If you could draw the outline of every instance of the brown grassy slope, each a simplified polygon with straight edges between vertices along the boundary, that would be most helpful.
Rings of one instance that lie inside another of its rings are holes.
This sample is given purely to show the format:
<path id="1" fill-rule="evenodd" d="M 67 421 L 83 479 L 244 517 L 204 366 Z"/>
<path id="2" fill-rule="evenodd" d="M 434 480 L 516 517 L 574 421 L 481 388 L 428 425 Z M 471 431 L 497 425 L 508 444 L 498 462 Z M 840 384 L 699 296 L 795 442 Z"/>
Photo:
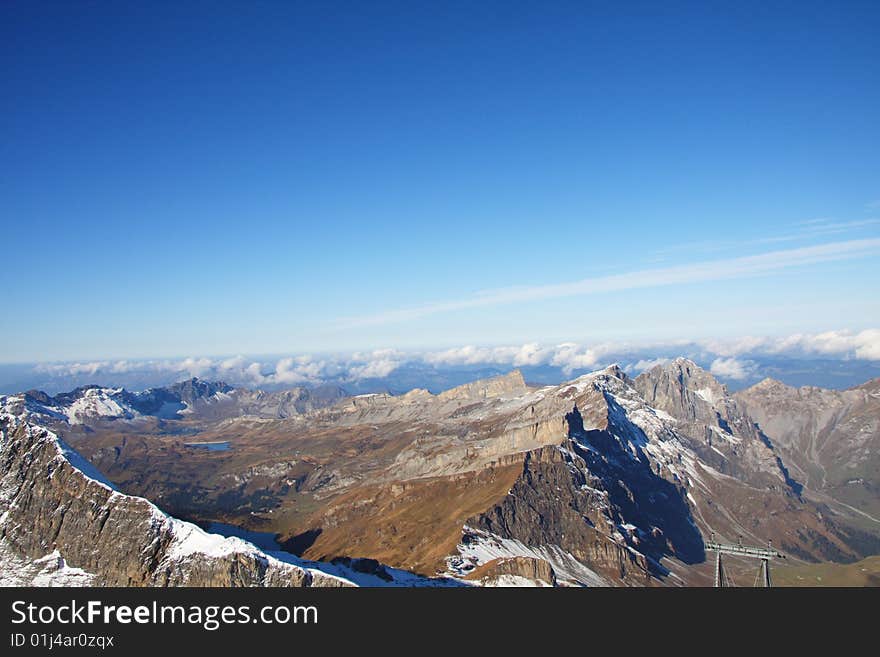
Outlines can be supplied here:
<path id="1" fill-rule="evenodd" d="M 467 519 L 486 510 L 506 495 L 522 471 L 521 462 L 473 473 L 393 484 L 365 486 L 350 491 L 335 499 L 310 522 L 309 529 L 321 531 L 314 543 L 303 552 L 304 556 L 314 559 L 330 559 L 337 556 L 366 557 L 424 574 L 432 574 L 445 569 L 444 557 L 453 554 L 460 539 L 462 526 Z"/>
<path id="2" fill-rule="evenodd" d="M 852 587 L 873 587 L 880 586 L 880 556 L 872 556 L 857 562 L 848 564 L 826 563 L 789 566 L 774 566 L 771 571 L 774 586 Z"/>

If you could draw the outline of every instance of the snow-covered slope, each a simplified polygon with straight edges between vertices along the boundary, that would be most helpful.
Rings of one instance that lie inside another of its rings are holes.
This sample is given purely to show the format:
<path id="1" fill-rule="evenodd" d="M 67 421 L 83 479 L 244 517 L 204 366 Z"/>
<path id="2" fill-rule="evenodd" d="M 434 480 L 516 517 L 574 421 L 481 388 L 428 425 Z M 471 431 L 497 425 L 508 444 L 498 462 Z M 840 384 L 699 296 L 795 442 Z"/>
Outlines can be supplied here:
<path id="1" fill-rule="evenodd" d="M 122 418 L 129 419 L 142 415 L 132 404 L 132 395 L 120 388 L 85 387 L 56 397 L 51 397 L 37 391 L 9 396 L 0 396 L 0 406 L 9 412 L 17 415 L 27 413 L 45 423 L 62 421 L 72 424 L 82 424 L 93 420 Z"/>
<path id="2" fill-rule="evenodd" d="M 455 580 L 434 580 L 391 569 L 359 569 L 359 562 L 326 564 L 304 560 L 283 552 L 266 553 L 240 538 L 208 533 L 197 526 L 169 516 L 146 499 L 124 494 L 52 431 L 33 422 L 34 416 L 27 412 L 9 413 L 9 400 L 4 399 L 0 419 L 0 572 L 8 573 L 0 582 L 7 585 L 148 585 L 387 586 L 417 586 L 462 585 Z"/>
<path id="3" fill-rule="evenodd" d="M 502 537 L 466 526 L 464 530 L 466 539 L 457 548 L 459 555 L 448 559 L 448 564 L 450 572 L 463 577 L 478 567 L 499 559 L 514 557 L 526 557 L 546 561 L 553 569 L 560 582 L 566 585 L 577 586 L 609 586 L 608 581 L 579 561 L 571 554 L 556 545 L 530 546 L 516 539 Z M 505 586 L 514 586 L 513 581 L 506 581 Z"/>
<path id="4" fill-rule="evenodd" d="M 57 550 L 37 559 L 29 559 L 16 554 L 4 539 L 0 539 L 0 586 L 15 587 L 35 586 L 40 587 L 69 587 L 92 586 L 95 579 L 95 575 L 78 568 L 70 567 Z"/>

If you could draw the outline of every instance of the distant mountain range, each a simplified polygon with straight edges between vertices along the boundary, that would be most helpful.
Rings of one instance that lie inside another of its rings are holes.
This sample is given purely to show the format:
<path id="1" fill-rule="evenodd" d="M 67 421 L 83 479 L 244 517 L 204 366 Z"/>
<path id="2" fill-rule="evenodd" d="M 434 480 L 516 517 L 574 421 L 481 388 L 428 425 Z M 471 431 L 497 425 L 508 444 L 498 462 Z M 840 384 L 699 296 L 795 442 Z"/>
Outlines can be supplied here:
<path id="1" fill-rule="evenodd" d="M 357 357 L 374 360 L 351 361 L 352 356 L 316 357 L 302 366 L 303 370 L 277 375 L 276 371 L 285 358 L 243 359 L 182 359 L 178 360 L 40 364 L 0 364 L 0 394 L 11 394 L 30 389 L 39 389 L 54 395 L 98 382 L 107 387 L 123 387 L 131 391 L 165 387 L 194 376 L 213 381 L 223 380 L 233 387 L 260 388 L 269 392 L 286 390 L 292 387 L 340 387 L 349 395 L 379 392 L 402 394 L 414 388 L 425 388 L 435 393 L 474 381 L 501 375 L 518 366 L 527 382 L 554 386 L 614 362 L 631 377 L 656 364 L 669 363 L 683 352 L 734 391 L 746 388 L 769 376 L 794 387 L 806 385 L 842 390 L 880 376 L 880 361 L 832 356 L 749 353 L 734 356 L 712 352 L 696 344 L 678 352 L 680 346 L 603 353 L 594 363 L 527 363 L 508 356 L 494 360 L 492 354 L 440 355 L 398 354 L 386 363 L 381 355 L 365 354 Z M 383 366 L 375 367 L 377 357 Z"/>
<path id="2" fill-rule="evenodd" d="M 239 415 L 253 415 L 261 417 L 284 418 L 301 414 L 342 398 L 345 393 L 341 388 L 330 386 L 310 388 L 298 388 L 270 393 L 232 387 L 222 382 L 208 382 L 193 378 L 167 387 L 152 388 L 142 392 L 130 392 L 122 388 L 109 388 L 92 385 L 80 387 L 70 392 L 51 396 L 39 390 L 30 390 L 17 397 L 7 397 L 8 403 L 15 407 L 46 418 L 63 419 L 70 424 L 82 424 L 101 419 L 182 419 L 189 415 L 224 417 Z"/>
<path id="3" fill-rule="evenodd" d="M 634 378 L 615 365 L 556 385 L 530 385 L 519 370 L 445 390 L 351 395 L 333 385 L 266 392 L 195 379 L 139 392 L 90 385 L 52 396 L 35 390 L 0 398 L 0 556 L 35 579 L 129 585 L 344 584 L 427 585 L 702 585 L 712 581 L 704 543 L 712 533 L 722 540 L 761 544 L 771 540 L 792 562 L 853 562 L 880 551 L 880 379 L 843 391 L 790 387 L 770 379 L 734 393 L 690 359 L 678 358 L 646 370 Z M 190 523 L 274 536 L 280 549 L 269 554 L 239 539 L 206 534 Z"/>

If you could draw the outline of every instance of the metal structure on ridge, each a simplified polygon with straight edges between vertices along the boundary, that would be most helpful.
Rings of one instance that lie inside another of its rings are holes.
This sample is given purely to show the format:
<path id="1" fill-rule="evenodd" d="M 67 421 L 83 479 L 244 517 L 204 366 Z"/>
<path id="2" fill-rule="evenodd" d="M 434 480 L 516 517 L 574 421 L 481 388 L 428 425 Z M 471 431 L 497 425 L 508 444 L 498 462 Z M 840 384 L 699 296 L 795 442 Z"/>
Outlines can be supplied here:
<path id="1" fill-rule="evenodd" d="M 743 557 L 760 559 L 761 563 L 755 582 L 755 587 L 771 587 L 771 581 L 769 565 L 770 560 L 776 558 L 785 558 L 785 555 L 772 548 L 772 541 L 768 541 L 767 548 L 744 546 L 740 537 L 738 543 L 734 545 L 723 544 L 715 542 L 715 535 L 713 531 L 710 542 L 706 543 L 705 548 L 716 552 L 714 587 L 732 587 L 732 583 L 723 567 L 722 554 L 734 555 Z"/>

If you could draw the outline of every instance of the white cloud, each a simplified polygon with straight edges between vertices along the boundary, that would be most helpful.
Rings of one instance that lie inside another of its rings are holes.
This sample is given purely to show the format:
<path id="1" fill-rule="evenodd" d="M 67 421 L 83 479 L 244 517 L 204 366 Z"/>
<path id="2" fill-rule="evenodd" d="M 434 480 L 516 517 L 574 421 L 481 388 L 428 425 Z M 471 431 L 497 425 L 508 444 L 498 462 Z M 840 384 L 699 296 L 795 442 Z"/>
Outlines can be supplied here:
<path id="1" fill-rule="evenodd" d="M 365 364 L 352 366 L 349 371 L 349 379 L 355 381 L 370 378 L 383 378 L 389 375 L 401 365 L 401 362 L 390 359 L 380 359 Z"/>
<path id="2" fill-rule="evenodd" d="M 855 350 L 855 356 L 860 359 L 867 360 L 876 360 L 880 361 L 880 330 L 864 331 L 859 335 L 860 343 Z"/>
<path id="3" fill-rule="evenodd" d="M 685 252 L 720 252 L 735 249 L 782 243 L 813 240 L 848 233 L 856 233 L 870 227 L 880 224 L 880 219 L 874 218 L 844 221 L 840 221 L 833 218 L 821 217 L 795 223 L 787 233 L 742 240 L 721 240 L 685 242 L 664 247 L 656 251 L 658 257 L 654 261 L 662 261 L 668 256 Z"/>
<path id="4" fill-rule="evenodd" d="M 404 353 L 394 349 L 380 349 L 366 354 L 360 353 L 353 354 L 346 368 L 347 372 L 345 376 L 346 380 L 355 381 L 371 378 L 382 378 L 386 377 L 411 358 Z"/>
<path id="5" fill-rule="evenodd" d="M 547 365 L 560 367 L 567 375 L 577 369 L 587 369 L 595 366 L 603 356 L 621 347 L 609 343 L 597 345 L 588 348 L 577 343 L 564 343 L 551 347 L 542 346 L 537 343 L 528 343 L 518 346 L 479 347 L 471 345 L 434 352 L 423 353 L 417 357 L 430 365 L 473 365 L 490 364 L 517 367 Z"/>
<path id="6" fill-rule="evenodd" d="M 180 364 L 180 370 L 188 373 L 193 377 L 202 377 L 213 372 L 216 368 L 215 362 L 207 358 L 185 358 Z"/>
<path id="7" fill-rule="evenodd" d="M 756 368 L 756 364 L 750 361 L 743 361 L 732 358 L 717 358 L 711 362 L 710 373 L 715 376 L 737 380 L 742 380 L 747 378 L 752 375 Z"/>
<path id="8" fill-rule="evenodd" d="M 586 295 L 608 292 L 741 278 L 771 274 L 789 268 L 876 255 L 880 252 L 880 238 L 872 238 L 828 243 L 755 255 L 596 277 L 573 282 L 535 286 L 524 286 L 483 292 L 466 299 L 432 303 L 417 307 L 389 311 L 373 315 L 345 319 L 340 323 L 349 328 L 361 326 L 378 325 L 419 319 L 427 316 L 466 309 Z"/>
<path id="9" fill-rule="evenodd" d="M 316 378 L 320 373 L 320 365 L 316 363 L 298 363 L 293 357 L 280 359 L 276 364 L 274 374 L 267 377 L 267 381 L 275 383 L 288 383 L 293 384 L 304 383 Z"/>
<path id="10" fill-rule="evenodd" d="M 765 350 L 771 339 L 765 337 L 745 336 L 729 340 L 713 340 L 701 341 L 700 344 L 710 353 L 728 357 L 740 355 L 746 353 Z"/>
<path id="11" fill-rule="evenodd" d="M 880 329 L 871 328 L 858 331 L 837 330 L 811 334 L 802 333 L 775 337 L 747 336 L 725 340 L 711 340 L 657 344 L 600 343 L 588 344 L 569 342 L 552 345 L 530 343 L 489 347 L 469 345 L 436 351 L 406 352 L 390 349 L 325 356 L 291 355 L 272 361 L 260 361 L 241 356 L 219 359 L 192 357 L 176 360 L 128 360 L 38 364 L 33 370 L 54 378 L 72 378 L 71 387 L 84 382 L 117 385 L 125 381 L 156 381 L 163 385 L 191 376 L 248 386 L 285 386 L 312 385 L 330 381 L 357 382 L 366 379 L 387 377 L 408 363 L 446 367 L 492 365 L 501 368 L 536 366 L 558 367 L 566 377 L 578 370 L 595 370 L 615 360 L 628 362 L 626 372 L 639 372 L 669 361 L 668 355 L 685 355 L 711 364 L 710 371 L 719 376 L 740 380 L 755 374 L 756 360 L 770 356 L 821 357 L 880 361 Z"/>
<path id="12" fill-rule="evenodd" d="M 84 375 L 93 375 L 105 368 L 110 363 L 104 362 L 92 362 L 88 363 L 43 364 L 38 364 L 35 368 L 36 371 L 46 373 L 52 375 L 68 375 L 73 376 Z"/>
<path id="13" fill-rule="evenodd" d="M 576 369 L 587 369 L 596 366 L 603 351 L 603 347 L 589 348 L 586 349 L 575 343 L 567 343 L 557 346 L 556 351 L 549 364 L 561 367 L 564 373 L 568 375 Z"/>
<path id="14" fill-rule="evenodd" d="M 729 357 L 750 354 L 809 356 L 821 355 L 866 360 L 880 360 L 880 329 L 866 329 L 858 332 L 847 330 L 837 330 L 814 334 L 796 334 L 780 337 L 757 337 L 751 336 L 724 341 L 704 341 L 700 343 L 708 352 Z"/>
<path id="15" fill-rule="evenodd" d="M 479 347 L 470 345 L 434 352 L 428 352 L 422 355 L 422 359 L 428 363 L 438 365 L 463 365 L 486 364 L 499 364 L 511 362 L 523 347 Z"/>
<path id="16" fill-rule="evenodd" d="M 250 381 L 256 384 L 258 384 L 266 379 L 262 373 L 262 369 L 259 363 L 254 362 L 247 365 L 242 371 L 244 381 Z"/>
<path id="17" fill-rule="evenodd" d="M 512 364 L 516 367 L 527 366 L 534 366 L 542 364 L 546 359 L 549 350 L 540 346 L 538 343 L 528 343 L 521 346 L 516 352 L 513 358 Z"/>
<path id="18" fill-rule="evenodd" d="M 225 371 L 242 369 L 248 365 L 247 360 L 243 356 L 239 355 L 222 361 L 218 364 L 218 368 Z"/>

